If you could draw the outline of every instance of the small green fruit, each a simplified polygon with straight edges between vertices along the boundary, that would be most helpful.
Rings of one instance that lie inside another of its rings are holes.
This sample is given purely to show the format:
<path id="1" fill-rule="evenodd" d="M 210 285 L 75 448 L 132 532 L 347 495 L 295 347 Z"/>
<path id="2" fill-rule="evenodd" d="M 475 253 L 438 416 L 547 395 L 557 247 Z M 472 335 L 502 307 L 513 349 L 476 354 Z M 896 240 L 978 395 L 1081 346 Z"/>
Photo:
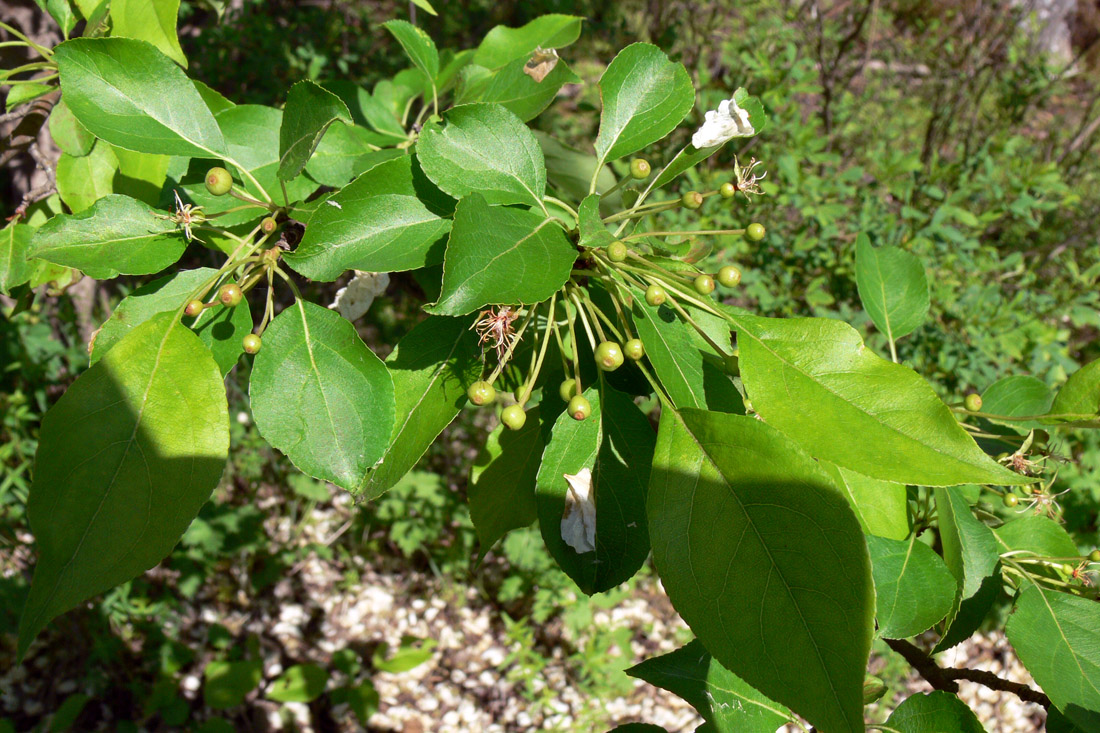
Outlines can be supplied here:
<path id="1" fill-rule="evenodd" d="M 757 242 L 763 240 L 766 234 L 766 230 L 762 224 L 753 222 L 746 229 L 746 236 L 749 240 Z"/>
<path id="2" fill-rule="evenodd" d="M 249 333 L 242 340 L 242 345 L 245 352 L 249 354 L 256 354 L 261 349 L 262 343 L 260 336 Z"/>
<path id="3" fill-rule="evenodd" d="M 1067 576 L 1072 576 L 1074 572 L 1074 566 L 1068 563 L 1061 565 L 1061 572 Z"/>
<path id="4" fill-rule="evenodd" d="M 215 196 L 221 196 L 229 193 L 233 185 L 233 180 L 231 175 L 224 167 L 214 167 L 208 170 L 205 179 L 205 184 L 208 191 Z"/>
<path id="5" fill-rule="evenodd" d="M 1006 493 L 1003 498 L 1003 503 L 1005 507 L 1011 508 L 1017 505 L 1019 500 L 1018 496 L 1012 493 Z"/>
<path id="6" fill-rule="evenodd" d="M 630 172 L 633 178 L 638 179 L 645 179 L 651 174 L 651 166 L 645 159 L 637 158 L 632 160 L 630 166 Z"/>
<path id="7" fill-rule="evenodd" d="M 273 217 L 265 217 L 261 222 L 261 231 L 265 234 L 271 234 L 276 230 L 278 225 L 276 221 Z"/>
<path id="8" fill-rule="evenodd" d="M 490 404 L 495 401 L 496 395 L 495 388 L 488 382 L 482 380 L 476 382 L 469 387 L 467 394 L 470 401 L 474 404 L 480 406 Z"/>
<path id="9" fill-rule="evenodd" d="M 1089 553 L 1088 558 L 1092 563 L 1100 563 L 1100 549 L 1095 549 Z"/>
<path id="10" fill-rule="evenodd" d="M 626 357 L 634 361 L 642 360 L 645 354 L 644 344 L 639 338 L 634 338 L 627 341 L 623 346 L 623 352 Z"/>
<path id="11" fill-rule="evenodd" d="M 734 266 L 724 266 L 718 271 L 717 278 L 719 283 L 725 287 L 731 288 L 737 286 L 741 282 L 742 274 L 740 269 Z"/>
<path id="12" fill-rule="evenodd" d="M 218 292 L 218 300 L 224 305 L 228 307 L 234 307 L 240 303 L 243 297 L 242 289 L 235 283 L 227 283 L 222 285 Z"/>
<path id="13" fill-rule="evenodd" d="M 513 430 L 519 430 L 524 426 L 526 419 L 526 413 L 520 405 L 516 404 L 507 407 L 502 410 L 501 417 L 501 421 L 509 428 Z"/>
<path id="14" fill-rule="evenodd" d="M 976 393 L 970 393 L 964 399 L 964 405 L 967 410 L 971 412 L 977 412 L 981 410 L 983 403 L 983 401 L 980 395 Z"/>
<path id="15" fill-rule="evenodd" d="M 702 194 L 696 191 L 688 191 L 682 195 L 681 202 L 684 207 L 694 210 L 700 208 L 703 202 L 703 198 Z"/>
<path id="16" fill-rule="evenodd" d="M 607 255 L 609 260 L 617 263 L 626 260 L 628 253 L 628 247 L 621 241 L 617 240 L 608 245 L 607 250 Z"/>
<path id="17" fill-rule="evenodd" d="M 619 368 L 624 362 L 624 356 L 621 347 L 617 342 L 605 341 L 598 345 L 595 354 L 597 365 L 602 371 L 613 371 Z"/>
<path id="18" fill-rule="evenodd" d="M 728 182 L 721 184 L 719 192 L 722 197 L 728 199 L 732 198 L 736 193 L 737 189 L 732 183 Z"/>
<path id="19" fill-rule="evenodd" d="M 200 314 L 204 308 L 204 304 L 198 300 L 191 300 L 186 306 L 184 311 L 187 316 L 194 317 Z"/>
<path id="20" fill-rule="evenodd" d="M 662 305 L 667 299 L 667 293 L 661 285 L 652 284 L 648 286 L 645 294 L 645 298 L 648 304 L 655 307 Z"/>
<path id="21" fill-rule="evenodd" d="M 696 292 L 702 295 L 707 295 L 711 293 L 715 290 L 715 283 L 714 278 L 706 274 L 701 274 L 695 278 L 693 285 Z"/>
<path id="22" fill-rule="evenodd" d="M 576 380 L 570 377 L 562 382 L 559 388 L 559 395 L 563 401 L 568 402 L 576 393 Z"/>
<path id="23" fill-rule="evenodd" d="M 591 404 L 587 399 L 580 395 L 576 395 L 570 399 L 567 408 L 568 414 L 576 420 L 581 421 L 590 416 L 591 412 Z"/>

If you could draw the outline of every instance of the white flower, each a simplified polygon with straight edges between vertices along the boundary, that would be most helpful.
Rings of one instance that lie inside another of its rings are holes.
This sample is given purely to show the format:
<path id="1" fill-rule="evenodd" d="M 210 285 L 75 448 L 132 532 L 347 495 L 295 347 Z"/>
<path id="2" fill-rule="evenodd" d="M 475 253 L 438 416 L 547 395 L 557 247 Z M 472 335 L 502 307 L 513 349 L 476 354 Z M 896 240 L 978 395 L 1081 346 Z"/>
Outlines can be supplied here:
<path id="1" fill-rule="evenodd" d="M 328 307 L 339 311 L 342 316 L 350 321 L 355 321 L 364 315 L 371 305 L 374 299 L 385 291 L 389 283 L 389 277 L 387 273 L 374 273 L 355 270 L 355 275 L 347 286 L 337 291 L 334 302 Z"/>
<path id="2" fill-rule="evenodd" d="M 579 554 L 595 551 L 596 510 L 591 492 L 592 484 L 592 471 L 588 468 L 584 468 L 574 475 L 564 474 L 568 487 L 565 506 L 561 522 L 561 535 L 564 541 Z"/>
<path id="3" fill-rule="evenodd" d="M 735 137 L 746 137 L 754 135 L 755 131 L 750 121 L 748 112 L 738 106 L 734 99 L 729 99 L 721 102 L 717 110 L 706 111 L 704 124 L 695 132 L 692 138 L 692 145 L 698 149 L 720 145 Z"/>

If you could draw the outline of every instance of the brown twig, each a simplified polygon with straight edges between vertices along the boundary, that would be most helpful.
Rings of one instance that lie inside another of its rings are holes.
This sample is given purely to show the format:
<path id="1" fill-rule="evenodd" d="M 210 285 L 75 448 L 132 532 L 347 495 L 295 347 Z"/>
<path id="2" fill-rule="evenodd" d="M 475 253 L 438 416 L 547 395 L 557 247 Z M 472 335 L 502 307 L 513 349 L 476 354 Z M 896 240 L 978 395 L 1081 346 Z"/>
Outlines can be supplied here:
<path id="1" fill-rule="evenodd" d="M 943 668 L 938 666 L 932 657 L 913 644 L 903 640 L 886 639 L 888 646 L 903 657 L 934 689 L 958 694 L 959 689 L 957 680 L 963 679 L 980 684 L 990 689 L 1012 693 L 1024 701 L 1040 705 L 1048 710 L 1052 702 L 1047 695 L 1025 684 L 1009 681 L 987 671 L 964 668 Z"/>

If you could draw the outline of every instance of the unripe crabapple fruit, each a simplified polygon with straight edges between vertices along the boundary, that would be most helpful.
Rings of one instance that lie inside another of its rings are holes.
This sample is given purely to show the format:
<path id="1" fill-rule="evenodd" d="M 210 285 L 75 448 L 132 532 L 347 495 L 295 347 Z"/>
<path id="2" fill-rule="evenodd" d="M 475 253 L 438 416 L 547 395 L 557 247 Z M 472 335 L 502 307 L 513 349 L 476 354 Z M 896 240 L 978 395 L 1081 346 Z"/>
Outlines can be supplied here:
<path id="1" fill-rule="evenodd" d="M 476 382 L 469 387 L 467 394 L 470 401 L 474 404 L 480 406 L 490 404 L 496 399 L 496 392 L 494 387 L 486 381 L 482 380 Z"/>
<path id="2" fill-rule="evenodd" d="M 242 345 L 245 352 L 249 354 L 256 354 L 261 349 L 262 343 L 261 339 L 258 335 L 249 333 L 242 340 Z"/>
<path id="3" fill-rule="evenodd" d="M 618 343 L 610 341 L 604 341 L 598 345 L 595 351 L 595 357 L 598 367 L 604 371 L 613 371 L 619 368 L 624 362 L 624 356 L 621 348 Z"/>
<path id="4" fill-rule="evenodd" d="M 233 185 L 233 180 L 231 174 L 224 168 L 219 166 L 209 169 L 205 177 L 205 184 L 208 191 L 215 196 L 220 196 L 229 193 Z"/>
<path id="5" fill-rule="evenodd" d="M 526 419 L 526 414 L 522 406 L 515 404 L 502 409 L 501 420 L 509 429 L 518 430 L 524 426 Z"/>
<path id="6" fill-rule="evenodd" d="M 224 305 L 228 307 L 234 307 L 240 303 L 243 297 L 243 294 L 239 285 L 232 283 L 227 283 L 222 285 L 218 292 L 218 300 Z"/>
<path id="7" fill-rule="evenodd" d="M 591 404 L 587 399 L 580 395 L 576 395 L 570 399 L 567 408 L 568 414 L 576 420 L 581 421 L 590 416 L 591 412 Z"/>

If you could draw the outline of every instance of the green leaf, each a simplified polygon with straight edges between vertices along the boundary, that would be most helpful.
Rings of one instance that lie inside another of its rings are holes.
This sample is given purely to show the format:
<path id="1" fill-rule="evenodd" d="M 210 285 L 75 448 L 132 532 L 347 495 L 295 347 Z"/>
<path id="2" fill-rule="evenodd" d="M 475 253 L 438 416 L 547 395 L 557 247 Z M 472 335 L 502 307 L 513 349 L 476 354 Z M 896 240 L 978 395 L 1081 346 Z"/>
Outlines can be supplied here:
<path id="1" fill-rule="evenodd" d="M 1096 416 L 1100 411 L 1100 360 L 1096 360 L 1082 367 L 1072 374 L 1058 392 L 1049 410 L 1052 415 L 1072 415 L 1081 417 L 1069 418 L 1060 418 L 1049 422 L 1059 422 L 1067 420 L 1086 419 L 1085 416 Z M 1089 427 L 1100 427 L 1100 421 L 1094 420 L 1085 423 Z"/>
<path id="2" fill-rule="evenodd" d="M 0 231 L 0 292 L 6 295 L 15 287 L 23 284 L 30 278 L 35 266 L 28 259 L 28 253 L 31 247 L 34 228 L 26 224 L 10 223 Z"/>
<path id="3" fill-rule="evenodd" d="M 36 4 L 44 11 L 48 13 L 59 25 L 65 38 L 68 38 L 69 34 L 76 24 L 78 19 L 71 6 L 69 0 L 36 0 Z"/>
<path id="4" fill-rule="evenodd" d="M 673 310 L 666 305 L 656 308 L 649 307 L 637 299 L 632 313 L 638 335 L 645 345 L 646 355 L 661 383 L 675 407 L 689 407 L 744 414 L 743 398 L 724 371 L 724 366 L 714 351 L 693 328 L 681 320 Z M 724 343 L 729 343 L 729 330 L 725 327 Z M 696 311 L 695 315 L 706 315 Z"/>
<path id="5" fill-rule="evenodd" d="M 162 189 L 166 180 L 171 157 L 130 151 L 120 148 L 112 148 L 120 166 L 113 181 L 114 192 L 134 198 L 154 206 L 160 201 Z"/>
<path id="6" fill-rule="evenodd" d="M 167 555 L 217 484 L 228 456 L 228 409 L 220 372 L 199 338 L 166 313 L 139 326 L 74 382 L 43 419 L 27 511 L 40 556 L 20 625 L 19 656 L 51 619 L 98 593 L 138 576 Z"/>
<path id="7" fill-rule="evenodd" d="M 565 145 L 556 139 L 540 131 L 535 131 L 535 135 L 544 153 L 549 183 L 569 198 L 579 202 L 588 195 L 590 182 L 597 168 L 596 156 L 584 153 Z M 610 167 L 605 165 L 600 168 L 597 180 L 597 190 L 605 191 L 613 186 L 617 180 Z M 600 197 L 601 214 L 607 215 L 617 211 L 613 207 L 621 201 L 620 192 L 616 192 L 610 196 Z"/>
<path id="8" fill-rule="evenodd" d="M 75 157 L 62 153 L 59 157 L 56 167 L 56 185 L 60 196 L 73 213 L 79 213 L 86 210 L 99 200 L 113 192 L 113 182 L 118 170 L 118 160 L 109 144 L 98 141 L 87 156 Z"/>
<path id="9" fill-rule="evenodd" d="M 346 703 L 355 715 L 360 724 L 365 726 L 369 718 L 379 709 L 379 695 L 369 679 L 355 685 L 341 688 L 330 693 L 333 705 Z"/>
<path id="10" fill-rule="evenodd" d="M 545 445 L 540 410 L 537 406 L 529 410 L 525 425 L 518 431 L 511 430 L 500 424 L 489 435 L 472 466 L 467 491 L 469 510 L 479 540 L 479 558 L 483 558 L 493 545 L 509 531 L 530 525 L 538 516 L 535 495 L 536 480 Z"/>
<path id="11" fill-rule="evenodd" d="M 24 83 L 10 88 L 5 99 L 5 111 L 10 112 L 19 106 L 39 98 L 56 90 L 56 86 L 48 83 L 43 84 L 33 83 Z"/>
<path id="12" fill-rule="evenodd" d="M 190 81 L 212 114 L 216 115 L 225 110 L 236 105 L 224 96 L 204 83 L 196 79 Z"/>
<path id="13" fill-rule="evenodd" d="M 815 461 L 774 429 L 753 418 L 687 409 L 679 412 L 666 408 L 662 412 L 647 506 L 654 563 L 672 603 L 703 644 L 721 664 L 763 694 L 786 705 L 818 727 L 830 731 L 862 731 L 863 679 L 873 633 L 874 599 L 869 558 L 861 530 L 845 499 Z"/>
<path id="14" fill-rule="evenodd" d="M 314 280 L 332 281 L 349 269 L 377 272 L 403 271 L 438 264 L 443 260 L 444 238 L 452 223 L 428 209 L 418 196 L 411 157 L 405 156 L 379 163 L 338 192 L 313 213 L 299 247 L 284 258 L 296 271 Z"/>
<path id="15" fill-rule="evenodd" d="M 217 114 L 216 119 L 223 133 L 229 154 L 236 166 L 248 171 L 273 201 L 283 202 L 283 196 L 278 173 L 282 164 L 279 155 L 285 112 L 273 108 L 257 105 L 236 105 Z M 306 177 L 295 175 L 283 181 L 291 201 L 305 198 L 318 187 Z M 213 212 L 239 206 L 240 202 L 228 196 L 204 196 L 202 202 Z M 249 178 L 244 177 L 245 192 L 255 197 L 263 197 Z M 204 182 L 192 188 L 202 195 L 208 194 Z M 253 217 L 260 215 L 255 211 L 245 215 Z"/>
<path id="16" fill-rule="evenodd" d="M 139 287 L 122 300 L 94 336 L 90 345 L 91 363 L 95 363 L 135 328 L 158 314 L 177 312 L 192 293 L 215 276 L 216 272 L 213 268 L 198 268 L 193 270 L 183 270 Z M 250 311 L 246 303 L 230 309 L 219 304 L 205 310 L 194 319 L 184 319 L 212 353 L 224 377 L 235 365 L 242 352 L 242 338 L 252 331 L 253 323 Z"/>
<path id="17" fill-rule="evenodd" d="M 402 638 L 400 647 L 390 656 L 388 646 L 384 641 L 372 653 L 371 663 L 375 670 L 390 673 L 399 673 L 411 670 L 430 660 L 437 645 L 434 639 L 419 639 L 407 636 Z"/>
<path id="18" fill-rule="evenodd" d="M 645 43 L 634 43 L 621 50 L 605 71 L 599 83 L 603 105 L 599 133 L 595 145 L 598 163 L 602 164 L 635 152 L 663 138 L 678 126 L 694 105 L 695 91 L 683 64 L 671 62 L 658 47 Z"/>
<path id="19" fill-rule="evenodd" d="M 317 182 L 336 188 L 341 188 L 354 178 L 383 161 L 406 155 L 405 151 L 394 149 L 378 150 L 375 141 L 379 137 L 364 127 L 334 123 L 328 129 L 306 167 L 306 173 Z"/>
<path id="20" fill-rule="evenodd" d="M 912 695 L 900 704 L 886 722 L 888 729 L 900 733 L 985 733 L 985 730 L 973 712 L 958 697 L 947 692 L 935 691 L 927 694 L 921 693 Z"/>
<path id="21" fill-rule="evenodd" d="M 439 55 L 435 44 L 425 31 L 404 20 L 391 20 L 382 24 L 398 41 L 412 62 L 427 78 L 427 82 L 434 86 L 439 73 Z"/>
<path id="22" fill-rule="evenodd" d="M 767 423 L 784 432 L 816 457 L 880 480 L 931 486 L 976 483 L 1014 485 L 1031 481 L 1001 466 L 981 451 L 924 379 L 909 368 L 883 360 L 865 347 L 858 333 L 848 324 L 829 319 L 813 318 L 774 319 L 732 314 L 728 316 L 737 330 L 742 379 L 752 403 Z"/>
<path id="23" fill-rule="evenodd" d="M 266 698 L 280 702 L 297 702 L 306 703 L 311 702 L 323 694 L 329 678 L 328 672 L 323 668 L 315 664 L 304 664 L 291 666 L 267 688 Z"/>
<path id="24" fill-rule="evenodd" d="M 201 158 L 217 158 L 223 155 L 225 144 L 214 117 L 193 84 L 176 64 L 147 42 L 122 38 L 77 38 L 59 45 L 55 52 L 63 94 L 74 115 L 94 135 L 114 145 L 133 151 Z"/>
<path id="25" fill-rule="evenodd" d="M 49 129 L 51 136 L 63 153 L 76 157 L 86 156 L 90 153 L 95 142 L 95 138 L 75 117 L 61 97 L 54 106 L 48 121 Z"/>
<path id="26" fill-rule="evenodd" d="M 558 49 L 572 44 L 579 36 L 583 18 L 576 16 L 552 14 L 541 16 L 519 28 L 496 26 L 485 35 L 470 63 L 490 69 L 496 69 L 518 59 L 526 60 L 536 49 Z"/>
<path id="27" fill-rule="evenodd" d="M 450 424 L 465 403 L 467 386 L 477 379 L 480 372 L 479 352 L 476 336 L 470 329 L 470 319 L 430 317 L 411 330 L 399 343 L 386 362 L 396 395 L 396 417 L 387 449 L 380 465 L 370 470 L 354 492 L 370 499 L 376 498 L 394 486 L 417 462 L 446 426 Z"/>
<path id="28" fill-rule="evenodd" d="M 883 638 L 900 639 L 918 635 L 940 621 L 950 612 L 955 596 L 956 584 L 955 579 L 940 556 L 914 536 L 903 542 L 867 534 L 866 539 L 871 559 L 876 592 L 879 633 Z"/>
<path id="29" fill-rule="evenodd" d="M 418 155 L 425 174 L 443 191 L 458 199 L 477 192 L 491 205 L 526 204 L 541 207 L 546 185 L 546 169 L 542 151 L 533 134 L 517 116 L 498 104 L 472 104 L 453 108 L 444 114 L 446 126 L 430 125 L 423 130 L 417 144 Z"/>
<path id="30" fill-rule="evenodd" d="M 1060 524 L 1045 516 L 1029 515 L 1008 522 L 997 528 L 991 530 L 998 542 L 1001 553 L 1013 552 L 1045 557 L 1072 557 L 1078 555 L 1078 549 L 1071 536 Z"/>
<path id="31" fill-rule="evenodd" d="M 1029 584 L 1020 595 L 1006 627 L 1006 633 L 1019 658 L 1055 706 L 1071 721 L 1085 730 L 1096 730 L 1100 722 L 1100 645 L 1097 641 L 1097 630 L 1100 626 L 1100 608 L 1095 601 Z"/>
<path id="32" fill-rule="evenodd" d="M 655 437 L 649 421 L 629 396 L 605 386 L 600 391 L 590 387 L 584 394 L 592 406 L 591 417 L 579 422 L 566 413 L 559 415 L 546 445 L 536 483 L 536 498 L 542 535 L 548 550 L 561 567 L 586 595 L 606 591 L 633 577 L 649 553 L 650 545 L 646 529 L 645 502 Z M 562 538 L 562 521 L 567 505 L 568 483 L 564 475 L 576 475 L 584 469 L 591 470 L 591 496 L 595 506 L 595 550 L 581 554 Z"/>
<path id="33" fill-rule="evenodd" d="M 585 247 L 601 247 L 605 248 L 615 240 L 614 236 L 602 221 L 599 208 L 601 197 L 597 194 L 590 194 L 583 199 L 578 209 L 578 229 L 579 237 L 578 244 Z"/>
<path id="34" fill-rule="evenodd" d="M 919 258 L 912 254 L 891 246 L 874 248 L 866 234 L 862 233 L 857 236 L 855 272 L 858 290 L 861 302 L 877 328 L 892 342 L 912 332 L 925 320 L 929 307 L 929 290 L 924 267 Z"/>
<path id="35" fill-rule="evenodd" d="M 945 622 L 945 631 L 934 651 L 938 652 L 951 647 L 968 637 L 976 630 L 999 593 L 999 550 L 996 538 L 989 528 L 974 517 L 969 504 L 958 488 L 951 487 L 935 489 L 936 505 L 945 562 L 957 582 L 954 602 Z"/>
<path id="36" fill-rule="evenodd" d="M 981 412 L 990 414 L 1017 417 L 1045 415 L 1050 410 L 1054 397 L 1053 392 L 1044 382 L 1032 376 L 1015 375 L 999 379 L 987 388 L 982 394 L 982 405 Z M 1016 430 L 1025 432 L 1030 427 L 1041 427 L 1044 421 L 1001 421 L 991 417 L 991 422 L 1011 427 Z"/>
<path id="37" fill-rule="evenodd" d="M 336 81 L 326 85 L 327 89 L 341 98 L 347 106 L 356 124 L 370 127 L 379 138 L 375 144 L 386 145 L 405 141 L 410 137 L 403 127 L 399 117 L 404 111 L 404 101 L 400 106 L 400 110 L 388 107 L 382 100 L 377 87 L 374 95 L 361 87 L 346 81 Z M 393 84 L 386 79 L 378 85 Z"/>
<path id="38" fill-rule="evenodd" d="M 299 470 L 316 478 L 326 480 L 351 491 L 360 485 L 369 469 L 383 457 L 394 425 L 394 392 L 392 379 L 381 360 L 361 341 L 352 324 L 333 311 L 299 299 L 295 304 L 274 318 L 265 332 L 263 348 L 255 357 L 250 384 L 251 407 L 259 432 L 272 446 L 286 454 Z"/>
<path id="39" fill-rule="evenodd" d="M 482 67 L 468 67 L 463 70 L 455 104 L 480 103 L 498 103 L 526 122 L 533 119 L 543 112 L 555 98 L 563 85 L 581 83 L 581 79 L 572 71 L 564 61 L 558 61 L 551 72 L 538 83 L 525 71 L 526 59 L 516 59 L 497 71 L 490 72 Z"/>
<path id="40" fill-rule="evenodd" d="M 772 733 L 790 719 L 790 714 L 783 706 L 770 700 L 717 662 L 697 639 L 671 653 L 648 659 L 625 671 L 631 676 L 667 690 L 688 701 L 711 726 L 715 733 Z"/>
<path id="41" fill-rule="evenodd" d="M 432 6 L 427 0 L 411 0 L 414 5 L 424 10 L 428 13 L 433 16 L 437 16 L 438 14 Z"/>
<path id="42" fill-rule="evenodd" d="M 907 507 L 907 489 L 903 485 L 870 478 L 823 460 L 820 465 L 843 491 L 857 517 L 864 532 L 895 540 L 907 539 L 910 531 Z"/>
<path id="43" fill-rule="evenodd" d="M 262 678 L 262 663 L 256 660 L 247 661 L 212 661 L 207 664 L 204 670 L 203 702 L 207 707 L 218 710 L 231 708 L 241 704 L 249 693 L 258 686 Z"/>
<path id="44" fill-rule="evenodd" d="M 148 274 L 157 272 L 178 260 L 186 247 L 186 243 L 176 224 L 164 218 L 158 218 L 154 209 L 136 200 L 120 195 L 111 195 L 100 200 L 89 209 L 79 214 L 56 216 L 37 230 L 33 243 L 33 256 L 58 264 L 79 269 L 96 279 L 108 279 L 121 274 Z"/>
<path id="45" fill-rule="evenodd" d="M 111 35 L 117 37 L 126 37 L 146 41 L 158 48 L 161 52 L 186 69 L 187 60 L 180 46 L 176 30 L 179 0 L 112 0 L 110 8 L 111 26 Z"/>
<path id="46" fill-rule="evenodd" d="M 459 201 L 444 259 L 443 288 L 438 302 L 426 308 L 429 312 L 442 315 L 461 315 L 472 312 L 490 304 L 534 304 L 546 300 L 568 280 L 578 253 L 555 221 L 525 210 L 490 206 L 481 195 L 473 195 Z"/>
<path id="47" fill-rule="evenodd" d="M 340 98 L 311 81 L 303 80 L 292 86 L 289 92 L 279 133 L 279 164 L 277 175 L 280 180 L 287 181 L 295 178 L 305 167 L 329 126 L 336 121 L 352 122 L 348 108 Z"/>

